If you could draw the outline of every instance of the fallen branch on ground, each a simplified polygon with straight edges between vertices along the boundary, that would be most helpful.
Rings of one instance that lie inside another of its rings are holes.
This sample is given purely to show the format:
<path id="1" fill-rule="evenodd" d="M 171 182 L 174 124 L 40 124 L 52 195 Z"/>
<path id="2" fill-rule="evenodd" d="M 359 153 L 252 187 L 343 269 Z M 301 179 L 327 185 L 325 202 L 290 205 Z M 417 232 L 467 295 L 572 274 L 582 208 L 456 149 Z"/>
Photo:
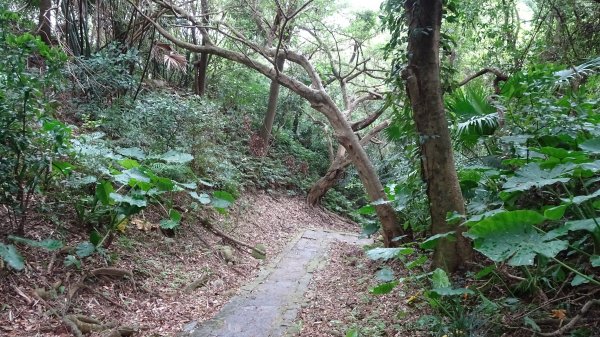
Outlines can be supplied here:
<path id="1" fill-rule="evenodd" d="M 216 228 L 206 219 L 200 219 L 200 224 L 208 230 L 214 234 L 223 238 L 239 246 L 247 248 L 259 254 L 267 256 L 265 252 L 245 242 L 239 240 L 227 234 Z"/>

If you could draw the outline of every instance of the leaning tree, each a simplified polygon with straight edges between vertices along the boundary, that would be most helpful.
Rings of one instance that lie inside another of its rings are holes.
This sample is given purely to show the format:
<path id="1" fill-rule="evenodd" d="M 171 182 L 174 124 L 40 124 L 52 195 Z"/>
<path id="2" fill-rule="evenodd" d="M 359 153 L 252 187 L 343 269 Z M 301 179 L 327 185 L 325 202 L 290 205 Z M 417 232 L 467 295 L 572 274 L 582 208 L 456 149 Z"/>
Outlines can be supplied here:
<path id="1" fill-rule="evenodd" d="M 347 112 L 335 102 L 309 58 L 285 45 L 279 43 L 272 47 L 258 43 L 240 30 L 224 15 L 221 21 L 211 20 L 210 25 L 205 25 L 177 4 L 161 0 L 154 0 L 155 6 L 148 6 L 142 9 L 130 0 L 130 3 L 140 15 L 150 22 L 163 37 L 178 47 L 196 53 L 208 53 L 243 65 L 258 72 L 292 91 L 307 101 L 311 107 L 325 116 L 334 131 L 334 136 L 344 149 L 357 170 L 367 194 L 375 204 L 376 212 L 381 223 L 385 246 L 392 246 L 398 241 L 392 240 L 405 234 L 398 220 L 396 212 L 388 202 L 383 186 L 369 157 L 347 119 Z M 168 28 L 169 19 L 155 14 L 161 13 L 161 9 L 166 9 L 178 19 L 185 19 L 199 31 L 205 44 L 199 45 L 177 38 Z M 281 11 L 284 21 L 288 20 L 304 11 L 311 9 L 312 0 L 297 6 L 297 10 L 293 12 Z M 220 40 L 228 40 L 228 47 L 223 47 L 211 42 L 210 34 L 218 35 Z M 280 70 L 277 66 L 280 57 L 291 63 L 287 70 Z M 293 66 L 302 68 L 303 74 L 295 76 L 291 75 Z M 264 22 L 271 22 L 263 18 Z"/>

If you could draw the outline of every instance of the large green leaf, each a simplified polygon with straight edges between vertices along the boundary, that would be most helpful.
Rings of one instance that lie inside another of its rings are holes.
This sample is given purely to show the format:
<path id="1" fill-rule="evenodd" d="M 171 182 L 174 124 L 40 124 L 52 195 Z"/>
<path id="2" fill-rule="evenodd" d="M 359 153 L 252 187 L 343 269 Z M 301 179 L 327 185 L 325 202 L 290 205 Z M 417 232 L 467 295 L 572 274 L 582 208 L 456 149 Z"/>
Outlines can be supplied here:
<path id="1" fill-rule="evenodd" d="M 431 289 L 431 292 L 436 294 L 440 296 L 449 296 L 468 295 L 473 295 L 476 293 L 475 292 L 469 289 L 465 288 L 457 288 L 446 287 L 442 288 L 435 288 Z"/>
<path id="2" fill-rule="evenodd" d="M 410 254 L 414 252 L 414 248 L 407 248 L 399 247 L 397 248 L 375 248 L 370 250 L 366 252 L 367 257 L 373 260 L 377 260 L 381 259 L 383 260 L 387 260 L 404 255 Z"/>
<path id="3" fill-rule="evenodd" d="M 451 283 L 447 274 L 443 269 L 438 268 L 432 272 L 431 282 L 432 284 L 432 288 L 446 288 L 451 287 Z"/>
<path id="4" fill-rule="evenodd" d="M 192 155 L 188 153 L 184 153 L 176 151 L 171 150 L 161 155 L 156 157 L 156 158 L 164 161 L 168 163 L 179 164 L 184 164 L 189 162 L 193 160 L 194 159 Z"/>
<path id="5" fill-rule="evenodd" d="M 96 247 L 93 243 L 89 242 L 82 242 L 76 246 L 76 253 L 78 257 L 82 258 L 87 257 L 91 255 L 96 251 Z"/>
<path id="6" fill-rule="evenodd" d="M 584 151 L 588 153 L 596 154 L 600 154 L 600 138 L 595 138 L 586 141 L 579 145 L 580 148 Z"/>
<path id="7" fill-rule="evenodd" d="M 548 208 L 544 210 L 544 216 L 546 219 L 555 221 L 560 219 L 563 217 L 566 210 L 569 207 L 570 203 L 565 203 L 567 204 L 562 204 L 558 206 Z"/>
<path id="8" fill-rule="evenodd" d="M 194 199 L 204 205 L 206 205 L 210 203 L 211 201 L 210 197 L 208 194 L 204 193 L 198 194 L 197 192 L 193 191 L 188 194 Z"/>
<path id="9" fill-rule="evenodd" d="M 0 242 L 0 257 L 5 261 L 13 268 L 17 270 L 23 270 L 25 266 L 23 257 L 19 253 L 14 245 L 6 245 Z"/>
<path id="10" fill-rule="evenodd" d="M 378 281 L 387 282 L 393 281 L 395 279 L 394 272 L 390 267 L 386 266 L 383 267 L 383 268 L 376 272 L 375 276 Z"/>
<path id="11" fill-rule="evenodd" d="M 428 238 L 419 245 L 423 249 L 434 249 L 437 245 L 438 241 L 443 238 L 447 238 L 450 241 L 455 241 L 456 239 L 456 235 L 455 231 L 449 231 L 451 232 L 437 234 L 432 236 Z"/>
<path id="12" fill-rule="evenodd" d="M 565 202 L 571 202 L 575 204 L 580 204 L 587 201 L 600 197 L 600 189 L 588 195 L 586 195 L 576 196 L 571 199 L 567 199 L 567 198 L 561 200 Z"/>
<path id="13" fill-rule="evenodd" d="M 127 195 L 123 195 L 116 193 L 110 193 L 110 198 L 116 202 L 121 203 L 125 203 L 134 206 L 142 208 L 147 206 L 147 204 L 146 200 L 142 199 L 136 199 L 132 197 Z"/>
<path id="14" fill-rule="evenodd" d="M 393 281 L 384 283 L 369 289 L 370 293 L 378 295 L 390 293 L 399 283 L 398 281 Z"/>
<path id="15" fill-rule="evenodd" d="M 131 148 L 119 148 L 115 150 L 118 153 L 124 156 L 137 159 L 139 160 L 143 160 L 147 157 L 146 156 L 141 148 L 133 147 Z"/>
<path id="16" fill-rule="evenodd" d="M 213 207 L 217 208 L 222 209 L 228 208 L 235 200 L 235 198 L 229 193 L 225 191 L 216 191 L 214 192 L 213 193 L 213 198 L 211 202 L 213 206 Z"/>
<path id="17" fill-rule="evenodd" d="M 51 251 L 62 249 L 63 245 L 62 241 L 51 239 L 47 239 L 40 241 L 32 240 L 16 236 L 10 235 L 8 238 L 13 241 L 18 243 L 22 243 L 32 247 L 40 248 Z"/>
<path id="18" fill-rule="evenodd" d="M 586 231 L 592 232 L 596 231 L 600 229 L 600 218 L 589 218 L 591 219 L 587 219 L 579 220 L 569 221 L 565 223 L 564 228 L 565 228 L 571 231 L 585 230 Z"/>
<path id="19" fill-rule="evenodd" d="M 110 196 L 111 193 L 115 191 L 111 183 L 107 181 L 100 181 L 96 186 L 96 190 L 95 194 L 97 199 L 105 206 L 109 205 L 113 203 L 113 201 Z"/>
<path id="20" fill-rule="evenodd" d="M 554 257 L 560 252 L 567 248 L 569 242 L 561 240 L 556 240 L 554 235 L 546 235 L 537 231 L 533 226 L 544 221 L 545 217 L 536 212 L 527 210 L 520 210 L 516 211 L 508 211 L 496 214 L 473 225 L 465 235 L 474 239 L 474 248 L 495 262 L 503 262 L 508 260 L 508 264 L 514 266 L 533 265 L 535 257 L 538 254 L 548 257 Z"/>
<path id="21" fill-rule="evenodd" d="M 531 163 L 516 171 L 514 176 L 507 179 L 503 186 L 506 192 L 521 191 L 526 191 L 533 187 L 538 187 L 538 188 L 554 184 L 558 182 L 567 182 L 571 179 L 564 176 L 572 170 L 576 166 L 572 164 L 562 164 L 557 166 L 550 170 L 545 170 L 541 169 L 538 163 Z"/>

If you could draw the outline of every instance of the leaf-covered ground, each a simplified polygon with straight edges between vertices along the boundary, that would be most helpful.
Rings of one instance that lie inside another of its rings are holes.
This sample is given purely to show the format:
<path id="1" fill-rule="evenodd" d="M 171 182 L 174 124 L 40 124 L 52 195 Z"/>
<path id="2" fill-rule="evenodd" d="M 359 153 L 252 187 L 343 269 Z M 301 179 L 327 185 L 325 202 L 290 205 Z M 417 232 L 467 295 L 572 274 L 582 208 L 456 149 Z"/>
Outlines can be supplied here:
<path id="1" fill-rule="evenodd" d="M 0 335 L 17 336 L 71 336 L 70 328 L 59 318 L 68 315 L 83 315 L 97 320 L 102 326 L 101 330 L 97 324 L 89 326 L 102 331 L 94 331 L 91 335 L 104 336 L 115 326 L 135 328 L 141 332 L 135 336 L 170 336 L 181 330 L 184 324 L 193 320 L 206 320 L 214 316 L 239 288 L 254 278 L 262 265 L 279 254 L 287 242 L 301 230 L 312 228 L 321 228 L 352 232 L 358 231 L 357 226 L 329 212 L 309 208 L 300 197 L 275 196 L 261 193 L 245 195 L 238 200 L 228 216 L 211 215 L 213 223 L 219 228 L 237 239 L 254 245 L 263 244 L 266 248 L 267 260 L 254 259 L 250 254 L 233 249 L 233 261 L 223 254 L 220 247 L 231 245 L 192 221 L 193 217 L 185 213 L 182 229 L 171 239 L 156 229 L 145 231 L 132 224 L 115 241 L 109 251 L 115 262 L 109 266 L 97 255 L 84 259 L 80 270 L 64 266 L 65 253 L 54 253 L 35 248 L 18 245 L 28 264 L 23 272 L 14 272 L 5 267 L 0 272 Z M 59 230 L 76 233 L 67 237 L 86 239 L 85 234 L 74 226 L 61 228 L 39 219 L 27 229 L 28 238 L 37 240 L 57 235 Z M 134 276 L 107 273 L 91 274 L 108 267 L 127 272 Z M 149 224 L 153 222 L 152 211 L 146 211 L 145 217 Z M 189 289 L 195 282 L 201 284 L 195 290 Z M 64 243 L 70 247 L 78 243 L 74 241 Z"/>
<path id="2" fill-rule="evenodd" d="M 328 264 L 315 273 L 308 292 L 305 294 L 306 304 L 298 316 L 295 326 L 297 330 L 296 336 L 411 336 L 428 336 L 426 332 L 415 329 L 417 320 L 426 309 L 422 304 L 413 300 L 419 296 L 419 289 L 410 288 L 409 284 L 401 285 L 388 294 L 382 295 L 372 295 L 369 290 L 376 285 L 378 281 L 375 275 L 385 277 L 380 268 L 382 264 L 366 259 L 363 248 L 354 245 L 341 243 L 330 247 Z M 385 273 L 391 273 L 398 277 L 402 277 L 402 267 L 397 263 L 389 263 Z"/>

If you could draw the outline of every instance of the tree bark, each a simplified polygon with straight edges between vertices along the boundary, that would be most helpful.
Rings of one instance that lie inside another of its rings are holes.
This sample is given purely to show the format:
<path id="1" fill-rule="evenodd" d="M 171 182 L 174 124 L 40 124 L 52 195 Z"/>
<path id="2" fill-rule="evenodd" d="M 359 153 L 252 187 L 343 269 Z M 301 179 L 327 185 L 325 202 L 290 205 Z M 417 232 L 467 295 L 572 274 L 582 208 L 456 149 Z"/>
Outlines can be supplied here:
<path id="1" fill-rule="evenodd" d="M 52 44 L 51 31 L 51 12 L 50 12 L 52 5 L 52 0 L 41 0 L 39 6 L 40 10 L 37 31 L 42 41 L 49 46 Z"/>
<path id="2" fill-rule="evenodd" d="M 401 241 L 394 241 L 394 238 L 400 237 L 405 234 L 398 220 L 397 215 L 391 204 L 387 203 L 387 195 L 374 167 L 358 138 L 346 120 L 344 116 L 329 96 L 325 96 L 326 105 L 316 105 L 310 102 L 314 108 L 325 115 L 334 129 L 337 138 L 340 144 L 344 147 L 348 154 L 357 171 L 371 202 L 378 202 L 375 206 L 376 212 L 381 223 L 381 228 L 383 233 L 384 243 L 385 247 L 393 247 L 398 245 Z"/>
<path id="3" fill-rule="evenodd" d="M 263 144 L 262 145 L 264 150 L 266 150 L 269 144 L 270 137 L 276 113 L 277 109 L 277 104 L 279 92 L 280 85 L 276 80 L 271 81 L 269 95 L 267 110 L 264 118 L 263 123 L 260 129 L 259 135 L 262 140 Z M 285 59 L 281 54 L 276 61 L 276 66 L 278 71 L 282 71 L 285 63 Z M 262 153 L 266 153 L 266 151 L 262 151 Z"/>
<path id="4" fill-rule="evenodd" d="M 307 197 L 307 202 L 312 206 L 316 206 L 327 192 L 330 189 L 336 185 L 343 176 L 346 169 L 352 162 L 346 154 L 346 151 L 342 146 L 336 154 L 331 163 L 325 175 L 315 182 L 309 191 Z M 389 126 L 390 122 L 387 120 L 373 128 L 367 135 L 360 139 L 360 144 L 365 147 L 372 138 L 382 130 Z M 351 125 L 353 126 L 360 122 L 358 122 Z"/>
<path id="5" fill-rule="evenodd" d="M 203 51 L 200 55 L 200 59 L 196 65 L 195 91 L 196 95 L 200 96 L 204 96 L 206 89 L 206 79 L 208 63 L 208 58 L 209 54 Z M 209 23 L 208 0 L 201 0 L 202 22 L 205 26 Z M 207 42 L 205 37 L 203 35 L 202 41 L 202 45 L 206 45 Z"/>
<path id="6" fill-rule="evenodd" d="M 452 145 L 443 103 L 440 79 L 439 48 L 442 13 L 442 0 L 407 0 L 405 6 L 409 28 L 408 57 L 408 64 L 403 73 L 412 107 L 418 135 L 421 154 L 421 168 L 422 178 L 426 184 L 430 210 L 432 234 L 436 234 L 456 231 L 456 241 L 444 239 L 440 240 L 434 252 L 433 266 L 442 268 L 451 272 L 463 267 L 472 258 L 472 250 L 469 241 L 461 235 L 465 227 L 448 224 L 446 218 L 448 212 L 465 213 L 464 201 L 462 196 L 454 162 Z"/>

